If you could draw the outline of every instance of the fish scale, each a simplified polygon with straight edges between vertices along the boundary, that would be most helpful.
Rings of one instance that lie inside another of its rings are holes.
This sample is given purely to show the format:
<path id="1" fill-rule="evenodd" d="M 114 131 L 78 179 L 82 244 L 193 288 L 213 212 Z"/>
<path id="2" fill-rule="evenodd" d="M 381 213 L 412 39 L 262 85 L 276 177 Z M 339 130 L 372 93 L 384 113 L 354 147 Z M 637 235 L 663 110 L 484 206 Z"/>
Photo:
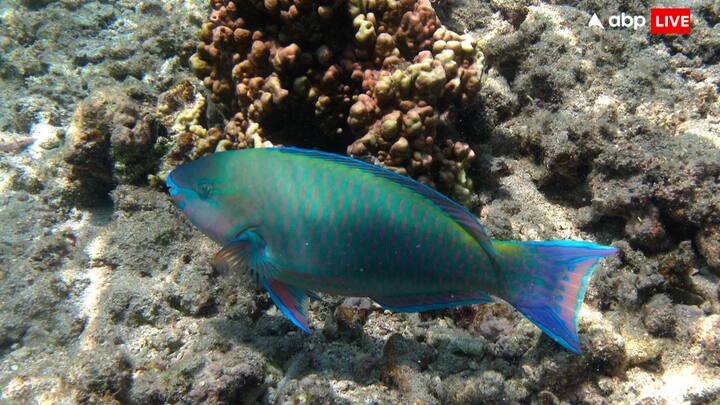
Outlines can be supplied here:
<path id="1" fill-rule="evenodd" d="M 170 193 L 176 203 L 197 227 L 223 247 L 213 261 L 215 266 L 238 271 L 249 268 L 285 316 L 304 331 L 311 331 L 304 307 L 309 292 L 317 291 L 348 296 L 369 296 L 389 310 L 411 312 L 490 302 L 495 295 L 510 303 L 558 343 L 576 353 L 581 351 L 577 330 L 577 315 L 591 274 L 598 260 L 615 252 L 615 248 L 579 241 L 516 242 L 491 240 L 476 218 L 461 206 L 426 186 L 387 170 L 346 157 L 321 152 L 290 148 L 271 148 L 218 153 L 178 167 L 166 178 Z"/>

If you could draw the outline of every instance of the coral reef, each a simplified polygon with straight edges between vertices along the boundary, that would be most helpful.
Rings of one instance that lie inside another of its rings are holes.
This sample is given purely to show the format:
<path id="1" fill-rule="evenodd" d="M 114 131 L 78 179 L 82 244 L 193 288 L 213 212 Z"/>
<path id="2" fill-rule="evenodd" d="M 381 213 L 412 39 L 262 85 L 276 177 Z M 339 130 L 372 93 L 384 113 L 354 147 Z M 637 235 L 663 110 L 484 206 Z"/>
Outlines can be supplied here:
<path id="1" fill-rule="evenodd" d="M 248 1 L 211 1 L 213 9 L 209 22 L 203 25 L 197 51 L 190 59 L 190 66 L 210 90 L 213 101 L 224 104 L 232 115 L 221 136 L 206 137 L 220 149 L 250 147 L 265 138 L 277 143 L 342 147 L 343 143 L 351 143 L 346 152 L 352 156 L 371 157 L 374 162 L 432 185 L 464 202 L 469 202 L 473 188 L 467 172 L 475 154 L 466 143 L 452 140 L 450 135 L 456 109 L 470 106 L 478 93 L 483 62 L 471 36 L 457 34 L 442 27 L 429 0 L 324 2 L 305 2 L 269 1 L 262 4 Z"/>

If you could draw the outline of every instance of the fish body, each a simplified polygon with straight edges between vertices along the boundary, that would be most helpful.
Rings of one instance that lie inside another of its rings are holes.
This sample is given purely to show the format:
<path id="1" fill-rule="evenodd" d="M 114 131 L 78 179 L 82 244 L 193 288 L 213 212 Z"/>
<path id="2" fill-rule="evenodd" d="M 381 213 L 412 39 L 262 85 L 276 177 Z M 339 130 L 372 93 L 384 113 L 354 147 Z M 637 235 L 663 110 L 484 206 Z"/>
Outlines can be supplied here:
<path id="1" fill-rule="evenodd" d="M 217 153 L 179 167 L 168 176 L 167 184 L 175 202 L 198 228 L 224 247 L 213 260 L 216 266 L 240 271 L 246 269 L 258 279 L 284 314 L 303 330 L 310 331 L 303 308 L 307 297 L 315 291 L 347 296 L 368 296 L 390 310 L 409 312 L 491 302 L 493 296 L 505 299 L 538 325 L 551 337 L 572 351 L 581 352 L 576 330 L 577 314 L 591 272 L 599 258 L 614 253 L 614 248 L 576 241 L 520 242 L 492 241 L 472 213 L 432 189 L 388 170 L 346 157 L 322 152 L 290 148 L 266 148 Z"/>

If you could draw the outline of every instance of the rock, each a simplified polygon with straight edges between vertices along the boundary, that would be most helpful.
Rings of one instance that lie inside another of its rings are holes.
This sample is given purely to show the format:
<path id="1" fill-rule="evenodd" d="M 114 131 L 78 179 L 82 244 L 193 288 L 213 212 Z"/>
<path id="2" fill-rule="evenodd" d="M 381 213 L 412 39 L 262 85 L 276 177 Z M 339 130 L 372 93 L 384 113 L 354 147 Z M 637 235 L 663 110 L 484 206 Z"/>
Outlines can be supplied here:
<path id="1" fill-rule="evenodd" d="M 519 358 L 527 352 L 536 344 L 541 333 L 538 327 L 528 320 L 522 319 L 515 327 L 512 332 L 501 335 L 495 343 L 493 347 L 493 353 L 498 356 L 507 359 Z"/>
<path id="2" fill-rule="evenodd" d="M 78 106 L 67 134 L 67 147 L 64 158 L 69 165 L 67 194 L 71 201 L 85 205 L 106 199 L 109 192 L 116 184 L 137 184 L 144 183 L 151 171 L 158 163 L 154 145 L 157 135 L 153 119 L 141 113 L 141 107 L 117 89 L 106 89 L 96 93 Z"/>
<path id="3" fill-rule="evenodd" d="M 720 226 L 710 224 L 697 234 L 696 241 L 700 254 L 705 258 L 709 267 L 716 272 L 716 274 L 720 275 Z"/>
<path id="4" fill-rule="evenodd" d="M 188 393 L 188 397 L 195 401 L 211 404 L 218 404 L 237 403 L 241 401 L 245 403 L 251 403 L 257 400 L 264 392 L 263 382 L 264 384 L 265 362 L 258 354 L 246 349 L 237 348 L 229 352 L 221 353 L 214 356 L 210 355 L 209 363 L 205 366 L 204 370 L 193 379 L 193 389 Z"/>
<path id="5" fill-rule="evenodd" d="M 210 278 L 207 274 L 203 274 L 202 270 L 191 266 L 189 266 L 179 273 L 176 287 L 169 289 L 167 299 L 170 306 L 189 316 L 207 316 L 217 311 L 215 306 L 214 291 Z"/>
<path id="6" fill-rule="evenodd" d="M 319 405 L 350 404 L 350 401 L 337 395 L 330 384 L 317 375 L 311 374 L 304 377 L 300 380 L 293 380 L 282 387 L 275 400 L 276 404 L 298 404 Z"/>
<path id="7" fill-rule="evenodd" d="M 631 213 L 625 225 L 625 231 L 629 238 L 631 244 L 635 247 L 640 247 L 649 252 L 655 252 L 663 250 L 668 246 L 667 234 L 665 228 L 659 218 L 659 212 L 653 205 L 645 213 Z"/>
<path id="8" fill-rule="evenodd" d="M 73 380 L 80 390 L 80 401 L 86 402 L 104 401 L 111 398 L 117 401 L 126 401 L 131 382 L 130 363 L 120 347 L 102 346 L 96 348 L 92 351 L 87 351 L 80 354 L 76 367 L 73 371 Z"/>
<path id="9" fill-rule="evenodd" d="M 447 399 L 447 403 L 454 404 L 485 403 L 483 404 L 501 404 L 506 400 L 505 393 L 505 379 L 502 374 L 492 370 L 488 370 L 478 375 L 471 376 L 470 378 L 451 378 L 445 383 L 445 388 Z"/>
<path id="10" fill-rule="evenodd" d="M 695 263 L 696 257 L 690 241 L 684 241 L 679 244 L 677 249 L 665 256 L 659 264 L 658 270 L 670 287 L 678 289 L 681 294 L 684 301 L 690 304 L 698 304 L 703 301 L 700 290 L 695 284 L 691 276 L 695 269 Z"/>
<path id="11" fill-rule="evenodd" d="M 705 362 L 713 366 L 717 366 L 720 365 L 720 315 L 711 315 L 705 319 L 700 323 L 697 336 L 702 350 L 702 357 Z"/>
<path id="12" fill-rule="evenodd" d="M 664 294 L 658 294 L 653 296 L 649 303 L 644 306 L 643 311 L 643 323 L 648 331 L 653 335 L 662 337 L 673 336 L 675 333 L 676 320 L 675 310 L 672 301 Z"/>
<path id="13" fill-rule="evenodd" d="M 366 321 L 370 311 L 372 303 L 369 298 L 356 298 L 352 297 L 344 300 L 335 310 L 335 319 L 337 323 L 339 333 L 357 338 L 363 335 L 363 326 Z"/>
<path id="14" fill-rule="evenodd" d="M 439 403 L 433 392 L 433 387 L 428 376 L 422 373 L 430 362 L 434 360 L 436 353 L 426 345 L 405 338 L 398 334 L 393 334 L 387 341 L 383 349 L 382 365 L 384 377 L 398 388 L 408 402 L 419 401 L 426 404 L 435 404 Z"/>
<path id="15" fill-rule="evenodd" d="M 589 326 L 582 338 L 584 350 L 588 359 L 598 367 L 610 373 L 614 374 L 621 373 L 624 369 L 627 358 L 624 340 L 622 336 L 614 331 L 611 325 L 606 321 L 594 323 Z"/>

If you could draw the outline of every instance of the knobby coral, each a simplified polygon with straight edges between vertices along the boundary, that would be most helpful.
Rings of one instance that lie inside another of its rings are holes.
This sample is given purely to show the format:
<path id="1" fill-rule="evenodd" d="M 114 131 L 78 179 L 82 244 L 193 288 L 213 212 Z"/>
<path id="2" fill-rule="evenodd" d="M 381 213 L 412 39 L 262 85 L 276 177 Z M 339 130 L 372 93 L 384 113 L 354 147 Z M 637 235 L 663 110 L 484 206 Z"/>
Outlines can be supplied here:
<path id="1" fill-rule="evenodd" d="M 461 201 L 468 202 L 473 185 L 466 172 L 475 154 L 466 143 L 454 141 L 437 133 L 445 126 L 451 126 L 454 110 L 470 106 L 479 89 L 482 58 L 472 38 L 452 32 L 442 26 L 429 0 L 243 0 L 235 1 L 213 0 L 210 21 L 203 26 L 197 51 L 190 59 L 192 69 L 210 90 L 212 101 L 225 106 L 231 113 L 222 135 L 213 138 L 214 148 L 221 150 L 257 146 L 267 140 L 304 146 L 320 145 L 336 149 L 345 147 L 349 155 L 362 157 L 437 187 Z"/>

